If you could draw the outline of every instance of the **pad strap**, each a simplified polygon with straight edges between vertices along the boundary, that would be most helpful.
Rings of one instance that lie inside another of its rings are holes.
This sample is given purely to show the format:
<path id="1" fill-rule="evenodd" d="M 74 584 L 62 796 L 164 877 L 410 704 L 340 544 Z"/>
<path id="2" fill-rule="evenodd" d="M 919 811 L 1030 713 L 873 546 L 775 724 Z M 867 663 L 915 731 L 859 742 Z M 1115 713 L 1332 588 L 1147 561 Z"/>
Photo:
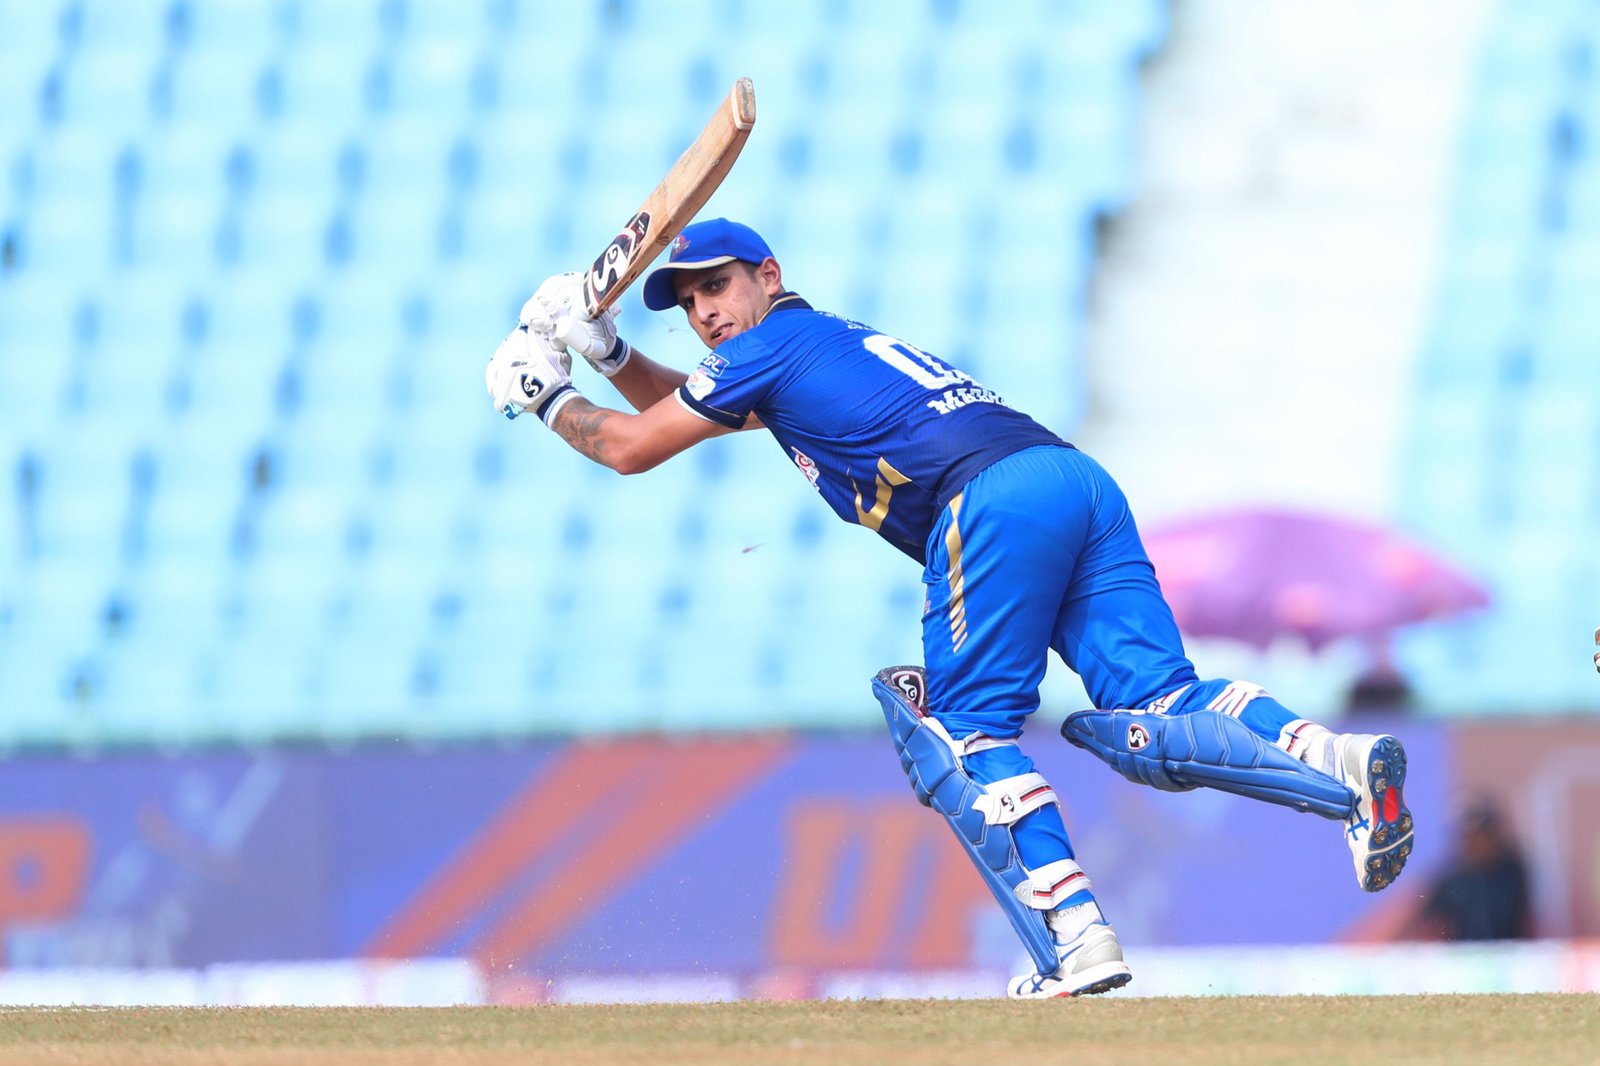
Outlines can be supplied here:
<path id="1" fill-rule="evenodd" d="M 1180 687 L 1150 703 L 1144 710 L 1149 714 L 1168 714 L 1193 685 L 1192 681 Z"/>
<path id="2" fill-rule="evenodd" d="M 1237 718 L 1245 707 L 1254 700 L 1268 695 L 1263 687 L 1252 682 L 1242 681 L 1231 681 L 1207 705 L 1206 709 Z"/>
<path id="3" fill-rule="evenodd" d="M 990 825 L 1012 825 L 1027 814 L 1058 801 L 1055 792 L 1040 773 L 1031 772 L 983 785 L 985 794 L 975 800 L 974 807 L 983 814 L 986 823 Z"/>
<path id="4" fill-rule="evenodd" d="M 1082 891 L 1092 891 L 1092 883 L 1075 860 L 1063 859 L 1048 864 L 1030 872 L 1029 879 L 1018 885 L 1016 891 L 1019 900 L 1025 905 L 1033 909 L 1045 911 L 1053 910 L 1072 895 Z"/>
<path id="5" fill-rule="evenodd" d="M 926 726 L 949 746 L 953 755 L 958 759 L 970 754 L 1007 746 L 1017 746 L 1015 739 L 996 739 L 980 733 L 975 733 L 959 740 L 952 736 L 942 722 L 923 711 L 921 717 Z"/>

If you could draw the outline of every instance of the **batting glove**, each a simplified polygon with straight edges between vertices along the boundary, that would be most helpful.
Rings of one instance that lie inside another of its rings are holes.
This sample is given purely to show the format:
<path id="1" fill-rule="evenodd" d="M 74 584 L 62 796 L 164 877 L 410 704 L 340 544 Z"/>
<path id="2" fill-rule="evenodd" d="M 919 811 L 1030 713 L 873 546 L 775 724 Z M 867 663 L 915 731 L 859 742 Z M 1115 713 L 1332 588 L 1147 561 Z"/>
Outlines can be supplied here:
<path id="1" fill-rule="evenodd" d="M 520 320 L 532 330 L 543 333 L 585 360 L 598 372 L 609 378 L 617 373 L 632 355 L 632 347 L 618 336 L 615 321 L 615 311 L 607 309 L 595 321 L 589 318 L 583 305 L 581 276 L 575 272 L 549 277 L 522 308 Z"/>
<path id="2" fill-rule="evenodd" d="M 579 395 L 570 380 L 570 357 L 564 349 L 559 349 L 546 337 L 520 325 L 497 348 L 485 370 L 485 383 L 495 409 L 511 420 L 530 409 L 548 426 L 563 405 Z"/>

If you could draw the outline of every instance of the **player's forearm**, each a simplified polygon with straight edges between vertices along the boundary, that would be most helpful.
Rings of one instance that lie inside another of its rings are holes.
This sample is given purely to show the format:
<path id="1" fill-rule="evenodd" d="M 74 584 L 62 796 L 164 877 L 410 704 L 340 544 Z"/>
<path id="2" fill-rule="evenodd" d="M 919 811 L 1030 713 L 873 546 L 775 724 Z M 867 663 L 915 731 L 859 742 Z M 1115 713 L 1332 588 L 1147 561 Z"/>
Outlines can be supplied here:
<path id="1" fill-rule="evenodd" d="M 611 383 L 637 411 L 643 411 L 676 390 L 685 382 L 687 375 L 680 371 L 661 365 L 635 349 L 626 364 L 609 379 Z"/>
<path id="2" fill-rule="evenodd" d="M 636 425 L 639 416 L 600 407 L 580 396 L 566 403 L 556 414 L 549 427 L 575 450 L 593 461 L 622 474 L 638 473 L 651 469 L 669 456 L 656 454 L 649 446 L 649 439 L 639 432 Z M 620 372 L 613 381 L 623 376 Z"/>

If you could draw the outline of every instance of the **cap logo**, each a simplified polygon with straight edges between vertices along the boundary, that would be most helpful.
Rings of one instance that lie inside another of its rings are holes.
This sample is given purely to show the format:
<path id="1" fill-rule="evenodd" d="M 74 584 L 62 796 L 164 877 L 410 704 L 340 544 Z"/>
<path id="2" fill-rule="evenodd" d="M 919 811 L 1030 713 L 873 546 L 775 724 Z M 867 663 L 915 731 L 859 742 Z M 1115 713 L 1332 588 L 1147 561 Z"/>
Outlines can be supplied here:
<path id="1" fill-rule="evenodd" d="M 680 233 L 672 243 L 672 248 L 670 258 L 676 260 L 681 254 L 690 244 L 689 239 Z"/>

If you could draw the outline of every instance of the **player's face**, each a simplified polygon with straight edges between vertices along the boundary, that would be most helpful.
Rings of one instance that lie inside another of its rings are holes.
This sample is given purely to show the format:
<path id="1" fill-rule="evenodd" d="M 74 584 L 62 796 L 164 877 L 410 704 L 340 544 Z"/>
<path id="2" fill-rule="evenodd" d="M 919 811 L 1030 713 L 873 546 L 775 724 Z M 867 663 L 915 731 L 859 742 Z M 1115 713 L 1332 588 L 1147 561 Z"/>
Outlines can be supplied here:
<path id="1" fill-rule="evenodd" d="M 781 271 L 776 261 L 770 257 L 758 266 L 736 261 L 699 271 L 680 270 L 674 280 L 679 306 L 683 308 L 691 326 L 708 348 L 713 348 L 758 324 L 770 308 L 774 298 L 782 292 Z"/>

